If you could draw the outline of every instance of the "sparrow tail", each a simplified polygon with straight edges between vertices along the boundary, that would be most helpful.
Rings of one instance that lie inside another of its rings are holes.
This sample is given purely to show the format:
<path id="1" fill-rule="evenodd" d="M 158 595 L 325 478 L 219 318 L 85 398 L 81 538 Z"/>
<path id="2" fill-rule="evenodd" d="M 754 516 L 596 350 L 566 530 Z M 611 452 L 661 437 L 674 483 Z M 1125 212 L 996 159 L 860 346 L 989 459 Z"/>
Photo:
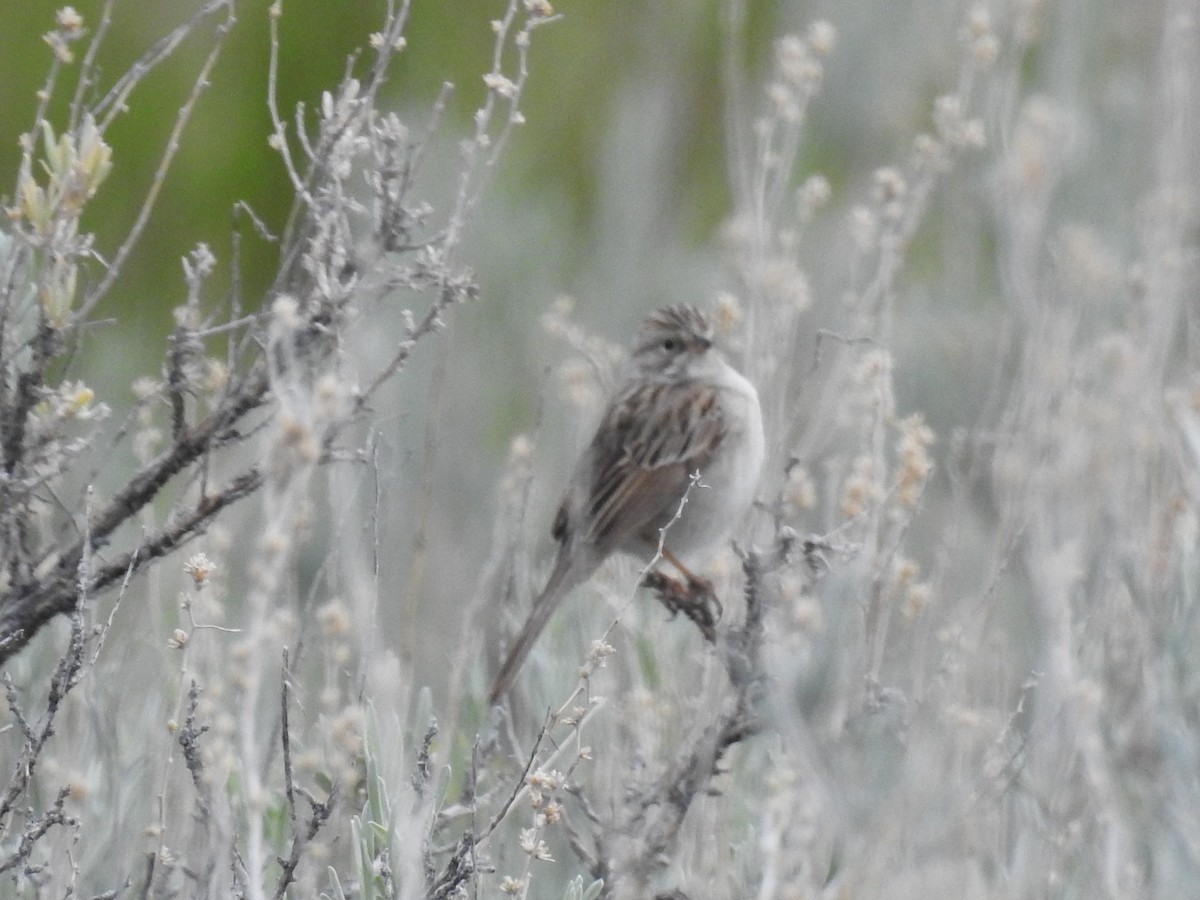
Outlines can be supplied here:
<path id="1" fill-rule="evenodd" d="M 494 681 L 488 696 L 489 707 L 495 705 L 509 690 L 516 674 L 529 655 L 534 644 L 563 598 L 577 582 L 578 578 L 567 578 L 573 567 L 564 559 L 559 561 L 541 593 L 534 602 L 529 616 L 520 632 L 509 647 L 506 656 Z"/>

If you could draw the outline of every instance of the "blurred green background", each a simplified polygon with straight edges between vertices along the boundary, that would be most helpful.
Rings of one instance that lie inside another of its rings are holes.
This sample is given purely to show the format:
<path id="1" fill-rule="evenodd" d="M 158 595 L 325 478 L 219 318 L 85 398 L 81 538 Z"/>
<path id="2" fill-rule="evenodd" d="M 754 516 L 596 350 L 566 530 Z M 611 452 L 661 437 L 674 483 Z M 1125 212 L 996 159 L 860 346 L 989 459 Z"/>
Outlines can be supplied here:
<path id="1" fill-rule="evenodd" d="M 588 236 L 602 203 L 604 156 L 622 97 L 647 80 L 682 76 L 670 125 L 675 167 L 669 189 L 691 240 L 703 242 L 728 207 L 722 172 L 720 101 L 718 78 L 719 3 L 567 3 L 563 20 L 537 33 L 531 56 L 532 76 L 523 105 L 527 119 L 503 163 L 498 190 L 533 208 L 554 207 L 556 233 L 569 236 L 567 248 L 543 248 L 538 263 L 560 269 L 566 278 L 587 268 Z M 155 337 L 166 332 L 181 289 L 179 258 L 203 240 L 228 264 L 230 209 L 236 200 L 245 200 L 273 229 L 282 226 L 291 194 L 277 156 L 265 143 L 270 126 L 265 99 L 268 55 L 266 2 L 238 3 L 236 26 L 190 124 L 150 226 L 107 312 Z M 443 81 L 456 85 L 442 133 L 450 142 L 465 134 L 484 95 L 481 75 L 490 62 L 494 39 L 488 23 L 503 12 L 503 2 L 466 0 L 453 3 L 413 3 L 407 47 L 393 70 L 389 102 L 415 130 L 422 127 Z M 108 134 L 116 166 L 88 219 L 103 254 L 123 236 L 135 216 L 178 109 L 224 15 L 198 27 L 179 50 L 146 78 Z M 298 101 L 312 109 L 345 71 L 347 56 L 361 49 L 381 18 L 381 2 L 285 2 L 281 28 L 280 108 L 286 120 Z M 52 28 L 57 3 L 31 2 L 0 9 L 0 66 L 4 87 L 0 94 L 0 191 L 9 196 L 20 156 L 15 137 L 29 126 L 51 55 L 40 35 Z M 101 53 L 102 91 L 143 52 L 202 5 L 196 1 L 148 4 L 119 1 Z M 271 248 L 249 241 L 244 275 L 248 299 L 262 290 L 272 269 Z M 767 35 L 779 13 L 775 4 L 754 4 L 750 17 L 752 32 Z M 72 94 L 77 66 L 66 66 L 59 77 L 52 121 Z M 97 24 L 100 2 L 75 3 L 90 30 Z M 87 49 L 84 41 L 73 46 L 78 57 Z"/>
<path id="2" fill-rule="evenodd" d="M 954 33 L 962 4 L 942 0 L 858 4 L 751 2 L 730 40 L 722 2 L 710 1 L 567 3 L 557 6 L 564 18 L 535 34 L 524 110 L 527 119 L 506 155 L 474 239 L 489 251 L 472 260 L 491 306 L 482 313 L 496 326 L 508 305 L 541 309 L 556 291 L 576 292 L 588 303 L 600 303 L 613 271 L 630 274 L 616 290 L 654 292 L 654 263 L 668 247 L 705 248 L 730 208 L 725 133 L 729 109 L 720 74 L 725 47 L 735 46 L 752 85 L 769 63 L 771 41 L 784 31 L 829 15 L 841 33 L 824 96 L 815 107 L 801 169 L 822 171 L 837 186 L 895 156 L 917 127 L 927 127 L 929 103 L 954 73 Z M 268 52 L 266 2 L 239 3 L 236 26 L 189 126 L 160 202 L 120 287 L 101 312 L 137 330 L 132 359 L 168 330 L 182 291 L 179 258 L 204 240 L 228 266 L 232 204 L 243 199 L 274 229 L 284 221 L 290 194 L 278 156 L 267 147 L 266 79 Z M 444 80 L 456 85 L 442 133 L 449 143 L 465 134 L 484 93 L 480 76 L 489 63 L 494 38 L 487 23 L 504 10 L 499 0 L 416 1 L 412 8 L 407 47 L 392 75 L 390 104 L 418 129 Z M 147 77 L 109 133 L 116 167 L 87 219 L 106 255 L 132 223 L 176 115 L 222 16 L 197 28 L 180 50 Z M 279 102 L 284 115 L 299 101 L 312 109 L 380 20 L 382 4 L 363 0 L 284 3 Z M 10 195 L 19 158 L 16 136 L 28 127 L 51 55 L 39 36 L 51 28 L 57 3 L 27 2 L 0 9 L 0 136 L 0 193 Z M 100 58 L 104 88 L 134 60 L 202 4 L 193 1 L 145 4 L 119 1 Z M 244 279 L 249 302 L 261 292 L 273 267 L 272 248 L 252 238 L 245 245 Z M 490 233 L 500 211 L 524 217 L 537 231 Z M 61 72 L 54 109 L 60 112 L 74 89 L 75 65 Z M 100 2 L 76 3 L 89 28 L 96 26 Z M 913 56 L 905 33 L 920 35 L 929 52 Z"/>
<path id="3" fill-rule="evenodd" d="M 535 34 L 523 125 L 512 143 L 474 236 L 480 251 L 472 261 L 483 285 L 490 328 L 504 325 L 507 311 L 544 308 L 552 293 L 568 291 L 590 305 L 631 289 L 649 295 L 679 276 L 662 265 L 664 250 L 710 248 L 714 232 L 730 209 L 726 128 L 731 107 L 720 75 L 727 48 L 736 47 L 751 103 L 776 37 L 821 17 L 831 20 L 840 36 L 812 114 L 798 176 L 820 170 L 835 186 L 835 206 L 876 167 L 904 159 L 911 136 L 928 128 L 932 100 L 955 83 L 956 33 L 970 4 L 953 0 L 874 2 L 746 0 L 743 20 L 730 37 L 725 4 L 714 0 L 564 2 L 555 7 L 564 18 Z M 101 312 L 138 329 L 132 359 L 168 328 L 182 289 L 178 259 L 202 240 L 228 265 L 232 205 L 243 199 L 273 228 L 282 225 L 290 195 L 278 157 L 266 145 L 267 2 L 239 3 L 238 22 L 188 129 L 153 219 L 119 289 Z M 1025 64 L 1027 81 L 1075 106 L 1084 136 L 1102 124 L 1105 140 L 1088 149 L 1107 173 L 1145 157 L 1144 132 L 1134 114 L 1158 37 L 1154 22 L 1131 6 L 1100 1 L 1048 4 L 1037 20 L 1047 33 Z M 501 0 L 415 1 L 405 49 L 392 75 L 390 104 L 418 129 L 444 80 L 457 86 L 441 133 L 449 143 L 465 134 L 484 93 L 480 75 L 488 65 L 494 38 L 487 24 L 504 10 Z M 136 213 L 180 104 L 208 47 L 217 19 L 196 29 L 184 46 L 147 78 L 109 133 L 117 166 L 89 214 L 101 254 L 110 252 Z M 382 3 L 365 0 L 284 3 L 279 102 L 285 116 L 297 101 L 313 107 L 381 19 Z M 0 195 L 10 196 L 19 157 L 16 137 L 28 127 L 51 55 L 39 36 L 51 28 L 57 4 L 34 0 L 0 8 Z M 100 58 L 105 84 L 202 4 L 119 2 Z M 248 240 L 244 276 L 250 302 L 264 287 L 273 263 L 271 247 Z M 1083 191 L 1080 211 L 1101 219 L 1130 206 L 1120 191 Z M 62 110 L 78 67 L 67 66 L 60 77 L 54 109 Z M 75 4 L 89 26 L 95 26 L 101 3 L 88 0 Z M 1103 122 L 1088 121 L 1086 90 L 1101 100 Z M 1075 178 L 1098 177 L 1097 169 L 1082 165 Z M 626 302 L 638 311 L 651 303 L 631 296 Z M 1065 53 L 1057 35 L 1076 35 Z"/>
<path id="4" fill-rule="evenodd" d="M 509 442 L 546 413 L 538 450 L 555 462 L 539 467 L 529 528 L 541 538 L 578 437 L 581 417 L 548 389 L 547 368 L 571 352 L 538 329 L 537 319 L 561 293 L 574 296 L 580 323 L 620 344 L 646 309 L 672 302 L 707 302 L 731 280 L 720 250 L 719 229 L 733 209 L 729 129 L 748 133 L 777 37 L 827 18 L 839 35 L 810 113 L 795 180 L 819 171 L 833 186 L 832 203 L 806 233 L 800 255 L 816 297 L 812 326 L 852 281 L 847 211 L 870 197 L 870 176 L 880 166 L 905 164 L 914 136 L 931 129 L 933 100 L 956 87 L 961 51 L 957 36 L 971 3 L 954 0 L 746 0 L 736 23 L 720 0 L 566 0 L 555 7 L 562 19 L 534 33 L 524 115 L 478 212 L 463 256 L 480 282 L 482 302 L 455 312 L 452 329 L 420 350 L 395 393 L 381 399 L 389 469 L 436 501 L 435 529 L 433 571 L 452 573 L 437 593 L 450 599 L 472 589 L 486 548 L 491 499 Z M 268 3 L 238 3 L 238 20 L 191 121 L 153 217 L 122 278 L 95 315 L 120 324 L 90 330 L 79 365 L 101 398 L 120 411 L 136 375 L 157 374 L 172 312 L 185 298 L 180 259 L 202 240 L 222 263 L 204 302 L 219 309 L 228 286 L 233 205 L 244 200 L 273 231 L 284 225 L 291 194 L 280 160 L 267 144 Z M 1037 5 L 1036 34 L 1018 68 L 1020 82 L 985 103 L 1000 126 L 1026 96 L 1046 92 L 1070 118 L 1065 175 L 1056 199 L 1058 219 L 1085 221 L 1119 253 L 1135 244 L 1137 201 L 1147 187 L 1155 133 L 1150 96 L 1161 22 L 1122 0 L 1067 0 Z M 998 147 L 990 147 L 945 178 L 908 254 L 895 337 L 900 411 L 921 410 L 939 435 L 972 420 L 986 396 L 998 310 L 990 216 Z M 420 131 L 444 81 L 456 86 L 419 193 L 441 210 L 458 171 L 457 142 L 471 133 L 495 41 L 489 22 L 504 12 L 503 0 L 414 1 L 405 49 L 393 71 L 386 103 Z M 180 49 L 146 78 L 108 134 L 116 167 L 85 216 L 101 256 L 110 257 L 135 218 L 170 130 L 224 15 L 197 27 Z M 313 109 L 382 19 L 383 4 L 374 0 L 283 3 L 279 105 L 285 119 L 298 101 Z M 19 159 L 17 136 L 28 128 L 51 56 L 40 36 L 52 28 L 57 4 L 37 1 L 0 5 L 0 195 L 11 196 Z M 101 92 L 159 39 L 199 9 L 199 1 L 143 3 L 121 0 L 100 56 Z M 275 266 L 274 249 L 242 220 L 245 305 L 255 308 Z M 412 546 L 417 495 L 395 500 L 399 546 Z M 77 66 L 61 72 L 50 117 L 61 122 Z M 409 597 L 426 596 L 402 555 L 389 561 Z M 89 28 L 96 25 L 100 3 L 76 3 Z M 447 373 L 435 397 L 430 371 L 439 359 Z M 726 70 L 734 72 L 741 98 L 730 98 Z M 424 611 L 440 618 L 445 604 L 427 599 Z"/>

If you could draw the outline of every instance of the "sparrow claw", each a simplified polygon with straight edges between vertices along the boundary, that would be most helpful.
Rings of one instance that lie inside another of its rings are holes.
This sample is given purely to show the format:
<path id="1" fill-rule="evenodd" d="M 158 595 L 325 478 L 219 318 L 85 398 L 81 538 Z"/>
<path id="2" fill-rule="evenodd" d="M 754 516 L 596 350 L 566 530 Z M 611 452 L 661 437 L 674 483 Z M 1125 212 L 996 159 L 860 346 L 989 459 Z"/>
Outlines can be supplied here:
<path id="1" fill-rule="evenodd" d="M 716 643 L 716 626 L 723 614 L 723 607 L 715 594 L 712 583 L 705 579 L 690 577 L 685 584 L 660 572 L 656 571 L 647 574 L 642 584 L 655 592 L 658 599 L 673 617 L 681 612 L 694 623 L 708 642 Z"/>

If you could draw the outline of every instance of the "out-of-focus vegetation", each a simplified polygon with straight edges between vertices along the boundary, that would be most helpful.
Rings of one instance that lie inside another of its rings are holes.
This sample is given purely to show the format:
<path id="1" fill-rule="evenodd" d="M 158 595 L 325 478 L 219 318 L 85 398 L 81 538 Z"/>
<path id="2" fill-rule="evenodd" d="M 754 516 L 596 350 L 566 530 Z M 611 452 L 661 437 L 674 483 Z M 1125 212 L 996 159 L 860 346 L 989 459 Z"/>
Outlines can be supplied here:
<path id="1" fill-rule="evenodd" d="M 0 195 L 11 212 L 0 230 L 0 551 L 0 644 L 7 704 L 0 759 L 0 896 L 593 897 L 1185 897 L 1200 880 L 1196 637 L 1200 419 L 1196 335 L 1200 48 L 1196 0 L 1135 4 L 1112 0 L 593 3 L 413 2 L 405 23 L 393 3 L 286 3 L 213 7 L 115 109 L 94 109 L 135 63 L 202 3 L 0 7 Z M 566 601 L 502 712 L 480 707 L 491 669 L 545 574 L 552 510 L 634 325 L 647 309 L 679 301 L 711 309 L 726 349 L 762 392 L 770 453 L 757 507 L 710 569 L 727 609 L 716 647 L 654 605 L 629 562 L 616 561 Z M 178 114 L 213 47 L 221 47 L 151 210 L 145 201 Z M 294 164 L 289 173 L 267 99 L 273 95 Z M 84 55 L 107 7 L 113 15 L 97 57 Z M 146 208 L 147 228 L 125 259 L 117 251 Z M 386 21 L 387 77 L 371 70 Z M 34 120 L 58 50 L 42 128 Z M 278 24 L 274 95 L 270 23 Z"/>

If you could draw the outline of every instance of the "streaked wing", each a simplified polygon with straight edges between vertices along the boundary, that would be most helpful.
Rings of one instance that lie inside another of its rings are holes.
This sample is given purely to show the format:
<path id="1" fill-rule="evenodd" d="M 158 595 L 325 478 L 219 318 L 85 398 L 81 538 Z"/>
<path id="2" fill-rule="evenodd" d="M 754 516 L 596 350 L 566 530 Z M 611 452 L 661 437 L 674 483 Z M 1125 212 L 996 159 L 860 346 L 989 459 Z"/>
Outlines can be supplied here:
<path id="1" fill-rule="evenodd" d="M 649 526 L 661 527 L 674 513 L 694 471 L 705 469 L 726 430 L 716 388 L 696 382 L 638 382 L 616 397 L 589 448 L 593 476 L 583 518 L 587 537 L 602 557 L 620 548 Z"/>

